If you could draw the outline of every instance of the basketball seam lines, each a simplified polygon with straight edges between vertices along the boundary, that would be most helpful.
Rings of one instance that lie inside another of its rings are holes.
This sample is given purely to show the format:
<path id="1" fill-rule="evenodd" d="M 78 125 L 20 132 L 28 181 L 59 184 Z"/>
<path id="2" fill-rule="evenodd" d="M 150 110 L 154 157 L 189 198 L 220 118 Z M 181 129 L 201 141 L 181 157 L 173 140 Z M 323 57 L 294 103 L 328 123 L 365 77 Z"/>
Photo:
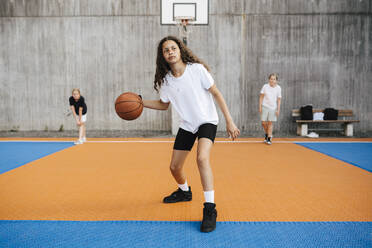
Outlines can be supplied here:
<path id="1" fill-rule="evenodd" d="M 140 104 L 137 108 L 127 112 L 118 112 L 116 113 L 124 114 L 132 112 L 137 110 L 142 106 L 140 105 L 144 105 L 141 103 Z"/>

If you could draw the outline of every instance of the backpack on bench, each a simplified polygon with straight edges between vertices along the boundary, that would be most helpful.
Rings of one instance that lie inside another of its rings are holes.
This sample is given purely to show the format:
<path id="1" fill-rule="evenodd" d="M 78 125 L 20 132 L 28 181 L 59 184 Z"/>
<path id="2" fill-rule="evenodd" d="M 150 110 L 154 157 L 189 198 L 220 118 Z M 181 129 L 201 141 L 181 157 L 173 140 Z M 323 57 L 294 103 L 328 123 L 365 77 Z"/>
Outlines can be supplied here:
<path id="1" fill-rule="evenodd" d="M 324 120 L 337 120 L 338 118 L 338 110 L 337 110 L 333 108 L 326 108 L 326 110 L 325 108 L 323 112 L 324 114 Z"/>
<path id="2" fill-rule="evenodd" d="M 307 106 L 302 106 L 300 109 L 301 120 L 313 120 L 313 109 L 312 105 L 305 105 Z"/>

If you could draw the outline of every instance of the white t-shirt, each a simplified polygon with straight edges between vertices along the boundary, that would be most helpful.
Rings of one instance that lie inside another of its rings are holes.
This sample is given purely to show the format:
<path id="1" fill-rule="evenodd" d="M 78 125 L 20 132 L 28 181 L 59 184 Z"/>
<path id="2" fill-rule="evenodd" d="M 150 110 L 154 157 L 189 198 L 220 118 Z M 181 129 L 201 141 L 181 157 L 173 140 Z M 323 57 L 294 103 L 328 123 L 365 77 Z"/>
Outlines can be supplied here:
<path id="1" fill-rule="evenodd" d="M 278 84 L 274 87 L 271 87 L 267 82 L 262 88 L 260 93 L 265 95 L 264 96 L 262 105 L 270 109 L 275 110 L 276 110 L 277 106 L 277 99 L 282 97 L 281 92 L 281 88 Z"/>
<path id="2" fill-rule="evenodd" d="M 162 102 L 166 103 L 170 102 L 181 118 L 180 128 L 193 133 L 197 132 L 200 125 L 207 123 L 218 125 L 218 116 L 212 95 L 208 90 L 214 83 L 213 78 L 203 65 L 196 63 L 191 64 L 187 64 L 184 73 L 179 77 L 174 77 L 170 71 L 166 76 L 164 82 L 160 89 L 160 98 Z"/>

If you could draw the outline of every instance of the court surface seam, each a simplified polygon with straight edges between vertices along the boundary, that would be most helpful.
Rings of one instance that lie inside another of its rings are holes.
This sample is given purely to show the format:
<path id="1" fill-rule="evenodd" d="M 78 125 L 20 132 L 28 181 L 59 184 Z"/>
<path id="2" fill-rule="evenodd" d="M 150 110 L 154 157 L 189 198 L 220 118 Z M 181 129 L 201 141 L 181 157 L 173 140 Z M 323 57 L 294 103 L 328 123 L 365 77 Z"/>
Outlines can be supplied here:
<path id="1" fill-rule="evenodd" d="M 174 140 L 104 140 L 100 141 L 87 141 L 83 143 L 174 143 Z M 282 144 L 293 144 L 314 143 L 372 143 L 372 141 L 274 141 L 274 145 L 275 143 Z M 52 140 L 0 140 L 0 142 L 31 142 L 29 143 L 36 142 L 63 142 L 70 143 L 74 141 Z M 239 141 L 232 141 L 220 140 L 216 140 L 215 143 L 233 143 L 231 144 L 238 143 L 263 143 L 263 141 L 245 141 L 247 140 Z"/>

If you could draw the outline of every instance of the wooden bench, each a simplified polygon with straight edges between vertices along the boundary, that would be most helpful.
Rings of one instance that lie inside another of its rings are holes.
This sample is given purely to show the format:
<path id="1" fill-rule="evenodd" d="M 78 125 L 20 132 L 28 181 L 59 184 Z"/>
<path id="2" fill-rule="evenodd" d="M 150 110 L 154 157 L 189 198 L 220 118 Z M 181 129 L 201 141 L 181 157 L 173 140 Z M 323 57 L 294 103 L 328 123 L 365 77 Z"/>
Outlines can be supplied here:
<path id="1" fill-rule="evenodd" d="M 345 136 L 353 136 L 353 123 L 356 123 L 360 121 L 358 120 L 347 119 L 346 117 L 351 117 L 353 116 L 353 112 L 352 110 L 348 110 L 340 109 L 342 110 L 338 110 L 338 117 L 343 119 L 333 120 L 296 120 L 297 126 L 297 135 L 304 136 L 308 135 L 308 131 L 318 130 L 327 131 L 344 131 Z M 308 124 L 310 124 L 311 123 L 339 123 L 343 124 L 343 129 L 308 129 Z M 293 109 L 292 112 L 292 117 L 296 118 L 301 116 L 300 111 L 300 109 Z M 313 113 L 319 112 L 323 112 L 323 109 L 313 109 Z"/>

